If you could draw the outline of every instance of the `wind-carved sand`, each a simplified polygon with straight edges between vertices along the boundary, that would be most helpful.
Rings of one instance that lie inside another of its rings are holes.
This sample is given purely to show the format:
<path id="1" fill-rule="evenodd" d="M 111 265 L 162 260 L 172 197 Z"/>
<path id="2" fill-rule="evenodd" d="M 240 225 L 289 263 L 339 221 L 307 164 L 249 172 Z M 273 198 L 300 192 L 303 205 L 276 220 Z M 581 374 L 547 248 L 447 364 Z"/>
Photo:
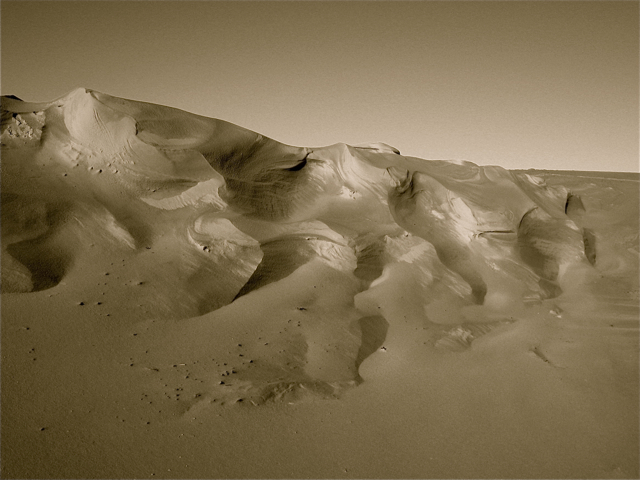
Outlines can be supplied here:
<path id="1" fill-rule="evenodd" d="M 241 307 L 241 299 L 277 282 L 288 282 L 299 301 L 290 304 L 290 314 L 271 319 L 242 315 L 233 337 L 243 344 L 244 355 L 214 337 L 201 353 L 211 362 L 200 374 L 207 377 L 199 395 L 211 398 L 248 395 L 257 388 L 258 399 L 278 397 L 298 385 L 334 392 L 333 386 L 360 382 L 357 366 L 378 332 L 385 317 L 353 304 L 355 297 L 387 280 L 400 262 L 415 269 L 418 283 L 453 299 L 457 309 L 443 318 L 428 306 L 438 298 L 421 298 L 425 325 L 451 324 L 451 317 L 460 316 L 466 323 L 491 325 L 514 320 L 512 308 L 561 295 L 564 276 L 573 269 L 588 270 L 596 254 L 590 234 L 570 219 L 584 211 L 580 198 L 561 187 L 550 188 L 541 179 L 493 167 L 480 167 L 469 162 L 429 161 L 404 156 L 384 143 L 357 147 L 339 144 L 321 148 L 293 148 L 223 121 L 199 117 L 164 107 L 123 100 L 80 88 L 49 104 L 31 104 L 8 98 L 4 100 L 5 181 L 3 191 L 3 292 L 26 292 L 54 287 L 65 277 L 88 248 L 122 256 L 154 275 L 148 281 L 156 306 L 147 313 L 149 318 L 185 319 L 200 315 L 212 328 L 227 311 Z M 466 343 L 489 328 L 476 328 L 471 335 L 461 325 L 436 342 L 438 346 Z M 328 271 L 333 284 L 322 286 L 329 301 L 319 302 L 310 266 Z M 28 151 L 31 158 L 10 161 Z M 180 324 L 179 330 L 188 330 L 191 320 Z"/>
<path id="2" fill-rule="evenodd" d="M 509 171 L 497 166 L 482 167 L 466 161 L 427 160 L 401 155 L 398 150 L 383 143 L 354 146 L 340 144 L 316 148 L 289 146 L 224 121 L 198 116 L 170 108 L 117 98 L 90 90 L 78 89 L 52 102 L 38 104 L 2 97 L 2 292 L 12 305 L 21 305 L 19 298 L 58 301 L 74 317 L 99 319 L 122 342 L 109 361 L 118 362 L 141 391 L 150 412 L 170 412 L 190 418 L 221 405 L 257 406 L 269 402 L 291 403 L 317 397 L 334 397 L 395 370 L 400 377 L 430 359 L 459 356 L 512 344 L 529 359 L 559 370 L 576 361 L 567 345 L 550 342 L 541 334 L 525 336 L 533 324 L 577 329 L 578 319 L 607 311 L 606 294 L 620 328 L 637 330 L 637 175 L 620 178 Z M 7 325 L 19 325 L 19 307 L 13 307 L 11 321 Z"/>

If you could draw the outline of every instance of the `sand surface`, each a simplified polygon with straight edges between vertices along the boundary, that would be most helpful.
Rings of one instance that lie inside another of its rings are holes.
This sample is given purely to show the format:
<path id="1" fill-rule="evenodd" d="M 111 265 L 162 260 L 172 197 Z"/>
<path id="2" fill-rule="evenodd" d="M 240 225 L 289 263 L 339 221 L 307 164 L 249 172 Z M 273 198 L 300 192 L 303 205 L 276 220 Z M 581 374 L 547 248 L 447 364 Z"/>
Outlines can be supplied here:
<path id="1" fill-rule="evenodd" d="M 2 478 L 638 478 L 639 174 L 511 170 L 465 162 L 411 158 L 384 144 L 292 147 L 223 121 L 80 89 L 52 102 L 37 104 L 2 98 L 2 420 Z"/>

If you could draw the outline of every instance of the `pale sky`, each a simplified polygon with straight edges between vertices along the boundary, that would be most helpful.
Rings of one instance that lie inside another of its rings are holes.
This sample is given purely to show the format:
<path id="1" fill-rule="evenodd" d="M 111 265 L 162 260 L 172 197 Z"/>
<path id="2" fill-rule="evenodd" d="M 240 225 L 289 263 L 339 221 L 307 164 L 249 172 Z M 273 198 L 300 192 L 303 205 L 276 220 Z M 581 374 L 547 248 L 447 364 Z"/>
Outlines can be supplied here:
<path id="1" fill-rule="evenodd" d="M 361 2 L 213 2 L 152 2 L 112 1 L 37 2 L 1 0 L 1 91 L 29 101 L 49 101 L 81 86 L 120 97 L 167 105 L 202 115 L 226 120 L 295 146 L 321 146 L 337 143 L 386 142 L 405 154 L 430 159 L 458 159 L 513 168 L 638 171 L 639 101 L 639 53 L 638 2 L 591 1 Z"/>

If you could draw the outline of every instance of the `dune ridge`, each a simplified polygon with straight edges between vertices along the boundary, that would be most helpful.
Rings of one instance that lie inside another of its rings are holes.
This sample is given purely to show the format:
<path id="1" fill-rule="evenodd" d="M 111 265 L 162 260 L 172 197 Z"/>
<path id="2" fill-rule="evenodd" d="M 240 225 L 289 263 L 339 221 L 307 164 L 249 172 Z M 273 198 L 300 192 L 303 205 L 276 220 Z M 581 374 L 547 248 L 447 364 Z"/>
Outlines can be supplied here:
<path id="1" fill-rule="evenodd" d="M 297 404 L 320 398 L 345 398 L 369 384 L 375 390 L 383 379 L 404 378 L 412 389 L 432 366 L 491 359 L 495 349 L 513 357 L 515 366 L 561 369 L 578 364 L 588 348 L 601 353 L 620 369 L 612 382 L 626 383 L 633 374 L 633 332 L 637 332 L 638 292 L 637 175 L 598 175 L 508 170 L 464 161 L 413 158 L 384 143 L 296 148 L 227 122 L 80 88 L 51 102 L 29 103 L 12 96 L 2 97 L 2 293 L 9 307 L 2 314 L 9 341 L 27 328 L 21 310 L 50 302 L 52 315 L 63 323 L 83 318 L 89 344 L 103 337 L 115 352 L 104 356 L 111 378 L 129 378 L 124 390 L 142 395 L 151 423 L 169 414 L 186 421 L 218 409 Z M 618 354 L 589 337 L 581 347 L 555 340 L 587 329 L 610 327 L 619 332 L 603 341 L 621 344 Z M 637 392 L 627 385 L 623 400 L 632 402 Z M 579 367 L 566 381 L 573 386 L 584 370 Z"/>
<path id="2" fill-rule="evenodd" d="M 438 323 L 433 291 L 456 301 L 459 316 L 463 309 L 477 304 L 477 315 L 493 318 L 514 304 L 538 303 L 561 294 L 564 273 L 573 268 L 585 269 L 596 262 L 595 234 L 573 221 L 585 213 L 580 198 L 561 186 L 548 186 L 542 178 L 459 161 L 427 160 L 402 156 L 398 150 L 383 143 L 354 146 L 339 144 L 318 148 L 288 146 L 224 121 L 201 117 L 167 107 L 121 99 L 86 89 L 78 89 L 50 103 L 31 104 L 9 97 L 3 98 L 3 145 L 6 149 L 3 176 L 3 292 L 39 291 L 59 284 L 88 245 L 108 250 L 128 252 L 138 261 L 162 245 L 164 258 L 173 266 L 149 267 L 173 278 L 158 283 L 156 295 L 168 288 L 190 289 L 187 299 L 162 301 L 165 316 L 184 318 L 213 311 L 274 282 L 281 281 L 306 264 L 320 261 L 347 276 L 361 293 L 385 280 L 387 270 L 400 262 L 415 270 L 416 281 L 430 291 L 420 303 L 426 323 Z M 19 194 L 32 189 L 19 184 L 30 161 L 44 173 L 33 182 L 46 192 L 37 199 Z M 342 353 L 357 379 L 357 349 Z M 12 160 L 34 149 L 30 159 Z M 495 300 L 508 290 L 510 301 Z M 328 234 L 318 236 L 314 221 Z M 400 252 L 389 252 L 391 240 Z M 422 242 L 430 248 L 416 253 Z"/>

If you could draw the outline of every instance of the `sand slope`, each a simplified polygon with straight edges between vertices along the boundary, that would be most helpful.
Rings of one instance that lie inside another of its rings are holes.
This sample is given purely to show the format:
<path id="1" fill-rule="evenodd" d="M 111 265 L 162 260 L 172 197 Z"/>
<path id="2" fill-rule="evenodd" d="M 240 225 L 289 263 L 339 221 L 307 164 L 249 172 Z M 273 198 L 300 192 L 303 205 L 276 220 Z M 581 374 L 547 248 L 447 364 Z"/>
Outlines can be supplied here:
<path id="1" fill-rule="evenodd" d="M 630 478 L 638 477 L 638 174 L 513 171 L 464 162 L 410 158 L 385 144 L 291 147 L 224 121 L 80 89 L 52 102 L 35 104 L 4 96 L 2 102 L 2 474 L 6 478 L 227 478 L 231 477 Z"/>

